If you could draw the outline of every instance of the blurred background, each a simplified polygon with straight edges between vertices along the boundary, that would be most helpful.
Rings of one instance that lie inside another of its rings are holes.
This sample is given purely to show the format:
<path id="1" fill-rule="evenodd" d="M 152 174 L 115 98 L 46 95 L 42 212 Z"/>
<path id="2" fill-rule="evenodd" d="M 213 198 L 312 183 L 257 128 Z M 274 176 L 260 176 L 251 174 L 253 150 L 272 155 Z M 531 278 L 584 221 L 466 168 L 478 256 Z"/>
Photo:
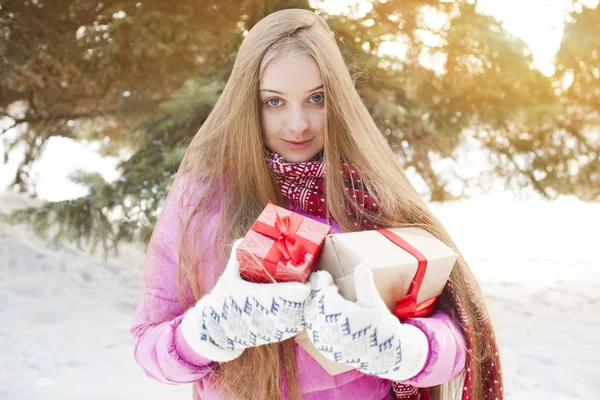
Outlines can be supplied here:
<path id="1" fill-rule="evenodd" d="M 209 114 L 229 76 L 238 47 L 249 29 L 266 14 L 285 8 L 310 8 L 325 18 L 332 27 L 362 99 L 411 180 L 452 235 L 483 287 L 500 342 L 506 399 L 600 399 L 600 345 L 598 231 L 600 220 L 600 12 L 597 0 L 326 0 L 201 0 L 178 1 L 0 0 L 0 269 L 0 399 L 190 399 L 190 387 L 170 386 L 151 381 L 133 361 L 133 343 L 128 331 L 140 290 L 145 245 L 188 142 Z"/>

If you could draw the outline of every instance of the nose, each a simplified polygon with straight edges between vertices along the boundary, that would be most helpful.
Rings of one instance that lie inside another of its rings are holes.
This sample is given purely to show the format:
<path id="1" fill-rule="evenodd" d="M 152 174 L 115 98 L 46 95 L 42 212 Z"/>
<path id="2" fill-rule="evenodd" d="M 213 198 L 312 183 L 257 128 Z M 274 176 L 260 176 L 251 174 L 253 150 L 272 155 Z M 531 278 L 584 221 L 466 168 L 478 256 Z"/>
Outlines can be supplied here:
<path id="1" fill-rule="evenodd" d="M 309 125 L 308 119 L 302 107 L 292 107 L 289 124 L 289 128 L 292 133 L 296 134 L 300 134 L 304 132 L 308 129 Z"/>

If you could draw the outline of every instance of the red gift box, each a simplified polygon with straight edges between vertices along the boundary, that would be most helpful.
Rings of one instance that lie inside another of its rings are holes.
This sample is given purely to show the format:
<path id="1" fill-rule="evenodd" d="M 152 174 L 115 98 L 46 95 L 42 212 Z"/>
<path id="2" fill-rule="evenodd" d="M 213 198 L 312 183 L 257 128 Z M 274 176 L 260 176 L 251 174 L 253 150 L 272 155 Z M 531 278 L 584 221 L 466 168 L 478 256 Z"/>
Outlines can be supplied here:
<path id="1" fill-rule="evenodd" d="M 246 280 L 259 283 L 288 282 L 295 281 L 305 283 L 312 271 L 326 237 L 332 231 L 330 226 L 269 203 L 252 226 L 237 250 L 236 257 L 240 264 L 239 268 L 241 277 Z"/>

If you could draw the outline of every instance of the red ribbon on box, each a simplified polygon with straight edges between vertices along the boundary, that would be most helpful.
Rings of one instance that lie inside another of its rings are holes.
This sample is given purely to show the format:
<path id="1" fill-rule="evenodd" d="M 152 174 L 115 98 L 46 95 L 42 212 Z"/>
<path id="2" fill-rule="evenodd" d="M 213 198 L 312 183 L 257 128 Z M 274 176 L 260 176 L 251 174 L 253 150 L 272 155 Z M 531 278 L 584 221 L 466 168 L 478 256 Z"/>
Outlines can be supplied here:
<path id="1" fill-rule="evenodd" d="M 297 265 L 302 264 L 307 253 L 315 254 L 319 248 L 318 244 L 312 242 L 296 234 L 305 217 L 295 213 L 281 217 L 274 208 L 275 214 L 275 227 L 260 221 L 255 221 L 251 228 L 251 230 L 274 240 L 275 242 L 265 257 L 264 262 L 264 266 L 268 274 L 272 277 L 275 275 L 278 263 L 282 261 L 288 262 L 291 261 Z M 269 202 L 270 205 L 274 207 L 273 204 Z"/>
<path id="2" fill-rule="evenodd" d="M 409 243 L 393 232 L 387 229 L 376 230 L 395 244 L 415 257 L 418 262 L 417 270 L 409 288 L 408 294 L 404 297 L 396 301 L 396 308 L 393 314 L 403 320 L 415 317 L 425 317 L 431 314 L 435 311 L 435 304 L 440 296 L 436 296 L 417 305 L 417 297 L 422 284 L 427 267 L 428 262 L 424 255 L 421 253 Z"/>

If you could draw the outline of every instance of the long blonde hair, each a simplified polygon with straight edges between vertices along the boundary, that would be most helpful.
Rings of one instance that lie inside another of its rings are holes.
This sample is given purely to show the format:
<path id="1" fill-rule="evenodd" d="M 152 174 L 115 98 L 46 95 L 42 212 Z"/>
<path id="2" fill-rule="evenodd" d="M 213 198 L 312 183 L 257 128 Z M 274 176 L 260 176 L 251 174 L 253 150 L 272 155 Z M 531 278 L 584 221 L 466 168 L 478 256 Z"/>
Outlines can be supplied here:
<path id="1" fill-rule="evenodd" d="M 438 220 L 434 217 L 409 181 L 358 95 L 333 33 L 322 18 L 310 11 L 293 9 L 274 12 L 258 22 L 248 33 L 239 49 L 231 75 L 215 107 L 188 147 L 177 176 L 191 176 L 202 183 L 203 193 L 194 203 L 181 240 L 178 271 L 181 299 L 186 309 L 206 293 L 202 288 L 211 287 L 222 270 L 209 277 L 202 267 L 207 260 L 200 255 L 209 253 L 216 264 L 223 269 L 233 240 L 243 236 L 269 200 L 282 205 L 283 199 L 265 159 L 265 148 L 260 128 L 258 91 L 260 78 L 269 61 L 289 51 L 300 51 L 311 55 L 317 62 L 323 79 L 327 114 L 325 132 L 326 197 L 330 215 L 344 230 L 353 231 L 356 227 L 346 214 L 346 206 L 353 201 L 346 192 L 340 165 L 345 162 L 351 162 L 361 174 L 363 188 L 376 195 L 383 211 L 381 215 L 368 214 L 364 216 L 380 227 L 421 226 L 452 247 L 456 247 Z M 287 391 L 290 399 L 301 399 L 301 393 L 294 360 L 293 344 L 291 339 L 280 343 L 248 349 L 236 360 L 219 365 L 215 371 L 217 386 L 226 398 L 245 399 L 279 399 L 283 389 L 280 385 L 282 366 L 287 380 Z M 497 358 L 491 325 L 482 322 L 470 288 L 480 297 L 477 284 L 464 259 L 460 256 L 449 279 L 471 323 L 462 327 L 477 339 L 470 343 L 472 400 L 484 399 L 482 363 Z M 218 228 L 210 241 L 195 237 L 196 227 L 189 226 L 191 215 L 206 216 L 218 215 Z M 451 398 L 451 387 L 447 384 L 431 390 L 433 399 Z M 455 309 L 449 312 L 458 320 Z"/>

